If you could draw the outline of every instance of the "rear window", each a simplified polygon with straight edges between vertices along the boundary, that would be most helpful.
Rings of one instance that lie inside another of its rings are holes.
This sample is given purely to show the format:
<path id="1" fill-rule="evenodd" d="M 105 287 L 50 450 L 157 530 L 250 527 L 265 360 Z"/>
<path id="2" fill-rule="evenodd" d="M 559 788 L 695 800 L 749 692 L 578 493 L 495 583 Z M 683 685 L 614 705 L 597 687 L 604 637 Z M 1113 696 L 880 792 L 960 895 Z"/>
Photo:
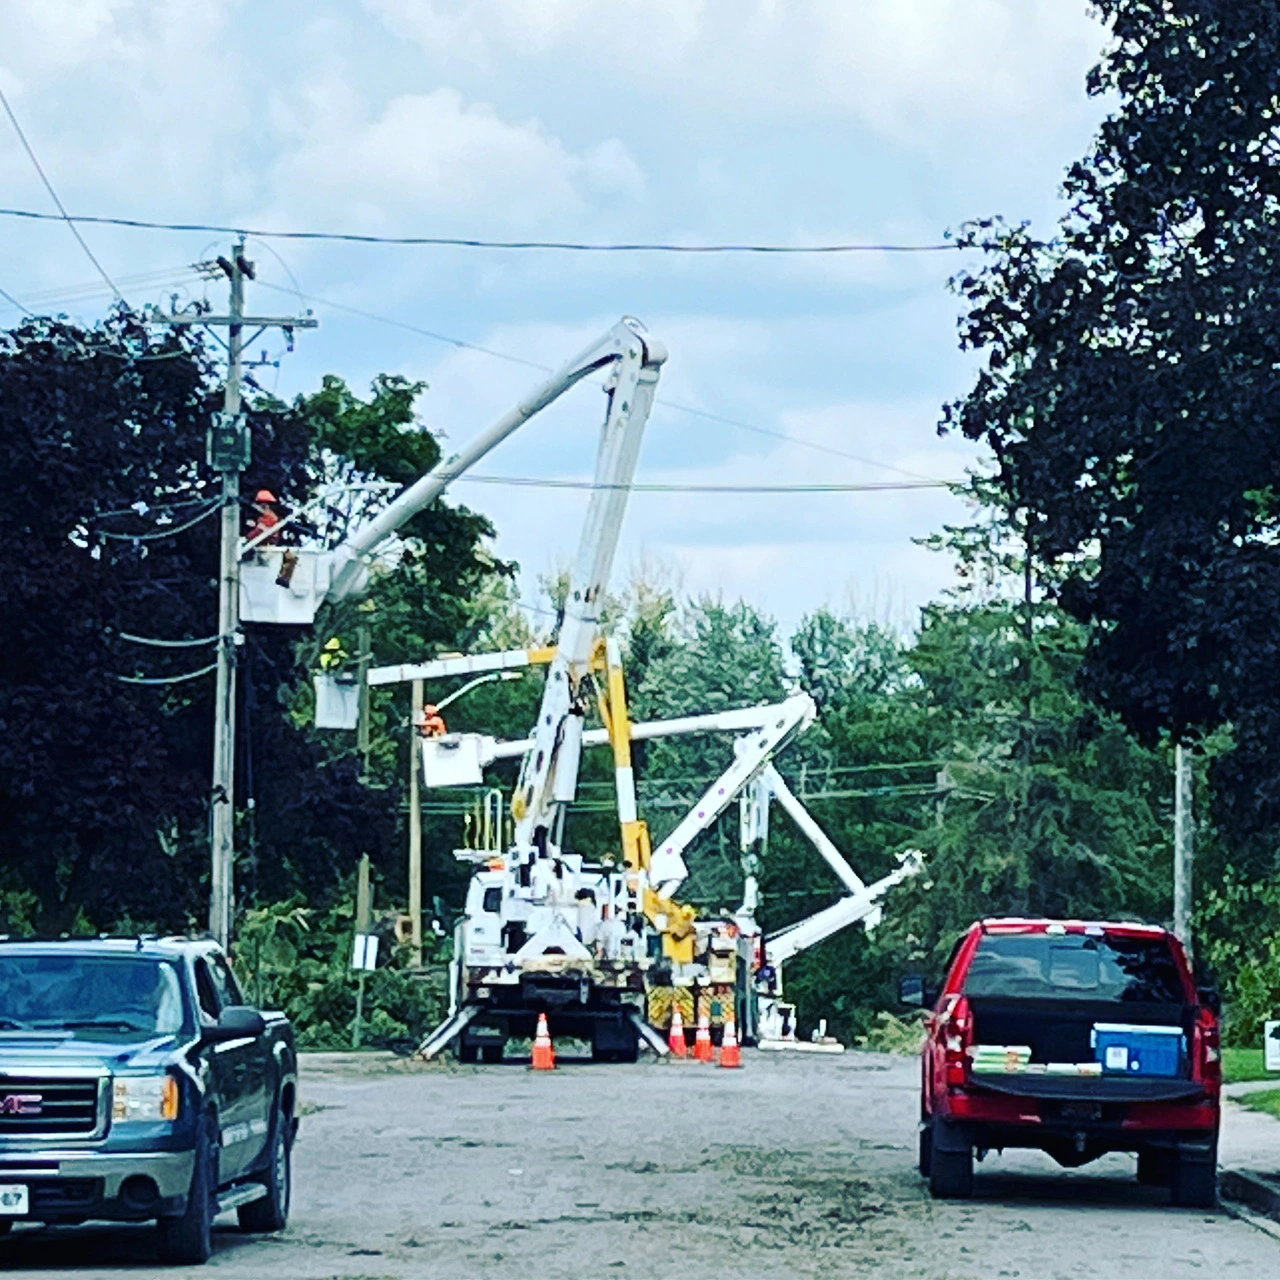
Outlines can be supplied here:
<path id="1" fill-rule="evenodd" d="M 1077 934 L 985 934 L 973 958 L 964 986 L 966 996 L 1105 1001 L 1130 1004 L 1183 1003 L 1185 996 L 1180 975 L 1167 939 L 1160 937 L 1093 936 Z"/>

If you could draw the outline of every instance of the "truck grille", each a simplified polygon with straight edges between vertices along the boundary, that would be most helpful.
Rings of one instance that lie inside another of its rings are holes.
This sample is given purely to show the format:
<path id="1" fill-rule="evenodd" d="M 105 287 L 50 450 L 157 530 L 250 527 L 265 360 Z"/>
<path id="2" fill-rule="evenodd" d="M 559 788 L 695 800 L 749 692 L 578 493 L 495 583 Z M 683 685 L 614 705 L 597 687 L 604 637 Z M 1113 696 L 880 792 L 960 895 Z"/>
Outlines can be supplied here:
<path id="1" fill-rule="evenodd" d="M 70 1079 L 29 1078 L 20 1080 L 0 1080 L 0 1137 L 48 1134 L 88 1135 L 98 1127 L 99 1082 L 96 1078 Z"/>

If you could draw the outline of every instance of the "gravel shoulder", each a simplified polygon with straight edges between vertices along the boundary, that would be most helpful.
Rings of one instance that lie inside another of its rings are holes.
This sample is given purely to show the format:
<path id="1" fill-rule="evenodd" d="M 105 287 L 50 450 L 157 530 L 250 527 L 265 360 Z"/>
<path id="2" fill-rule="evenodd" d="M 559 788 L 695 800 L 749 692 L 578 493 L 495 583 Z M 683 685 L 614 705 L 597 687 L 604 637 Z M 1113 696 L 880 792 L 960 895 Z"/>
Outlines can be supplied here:
<path id="1" fill-rule="evenodd" d="M 214 1260 L 198 1274 L 290 1280 L 314 1277 L 422 1277 L 774 1276 L 981 1277 L 1270 1277 L 1280 1270 L 1280 1242 L 1225 1213 L 1170 1209 L 1164 1193 L 1136 1185 L 1132 1158 L 1116 1156 L 1070 1173 L 1032 1152 L 990 1157 L 980 1166 L 976 1200 L 960 1204 L 932 1203 L 914 1169 L 918 1065 L 912 1060 L 859 1052 L 832 1056 L 746 1053 L 743 1071 L 648 1059 L 632 1067 L 563 1063 L 554 1074 L 533 1073 L 523 1066 L 481 1067 L 411 1063 L 379 1055 L 309 1055 L 303 1066 L 304 1121 L 296 1154 L 297 1188 L 291 1230 L 266 1240 L 221 1230 Z M 58 1232 L 20 1231 L 0 1248 L 0 1266 L 78 1277 L 157 1273 L 144 1231 L 87 1226 Z M 1223 1140 L 1226 1159 L 1236 1147 L 1280 1165 L 1280 1126 L 1230 1106 Z"/>

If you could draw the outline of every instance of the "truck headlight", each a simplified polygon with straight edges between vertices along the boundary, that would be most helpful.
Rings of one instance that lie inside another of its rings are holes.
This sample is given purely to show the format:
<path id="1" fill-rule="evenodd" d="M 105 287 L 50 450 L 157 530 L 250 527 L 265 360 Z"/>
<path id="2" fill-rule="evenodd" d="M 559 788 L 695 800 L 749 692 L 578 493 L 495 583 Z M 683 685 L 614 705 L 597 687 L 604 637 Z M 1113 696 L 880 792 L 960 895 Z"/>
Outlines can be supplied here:
<path id="1" fill-rule="evenodd" d="M 112 1117 L 114 1121 L 171 1121 L 177 1119 L 179 1108 L 179 1088 L 177 1079 L 171 1075 L 116 1078 L 113 1083 L 113 1102 Z"/>

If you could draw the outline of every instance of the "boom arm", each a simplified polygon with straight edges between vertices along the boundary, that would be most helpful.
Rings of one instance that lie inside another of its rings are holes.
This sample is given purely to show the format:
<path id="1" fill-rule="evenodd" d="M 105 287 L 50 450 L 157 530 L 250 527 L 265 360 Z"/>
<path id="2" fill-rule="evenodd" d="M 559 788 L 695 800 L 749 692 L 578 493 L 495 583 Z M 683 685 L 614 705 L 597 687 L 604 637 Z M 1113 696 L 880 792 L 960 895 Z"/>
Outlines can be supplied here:
<path id="1" fill-rule="evenodd" d="M 457 454 L 442 462 L 399 494 L 383 511 L 362 525 L 335 549 L 332 573 L 325 599 L 334 602 L 360 593 L 367 583 L 371 555 L 411 518 L 433 502 L 455 480 L 523 424 L 587 376 L 608 365 L 638 365 L 653 372 L 651 382 L 656 382 L 657 369 L 665 358 L 665 348 L 647 336 L 638 321 L 625 317 L 527 396 L 519 404 Z M 645 402 L 645 415 L 652 397 L 652 385 Z M 618 516 L 619 521 L 626 496 L 622 493 Z"/>

